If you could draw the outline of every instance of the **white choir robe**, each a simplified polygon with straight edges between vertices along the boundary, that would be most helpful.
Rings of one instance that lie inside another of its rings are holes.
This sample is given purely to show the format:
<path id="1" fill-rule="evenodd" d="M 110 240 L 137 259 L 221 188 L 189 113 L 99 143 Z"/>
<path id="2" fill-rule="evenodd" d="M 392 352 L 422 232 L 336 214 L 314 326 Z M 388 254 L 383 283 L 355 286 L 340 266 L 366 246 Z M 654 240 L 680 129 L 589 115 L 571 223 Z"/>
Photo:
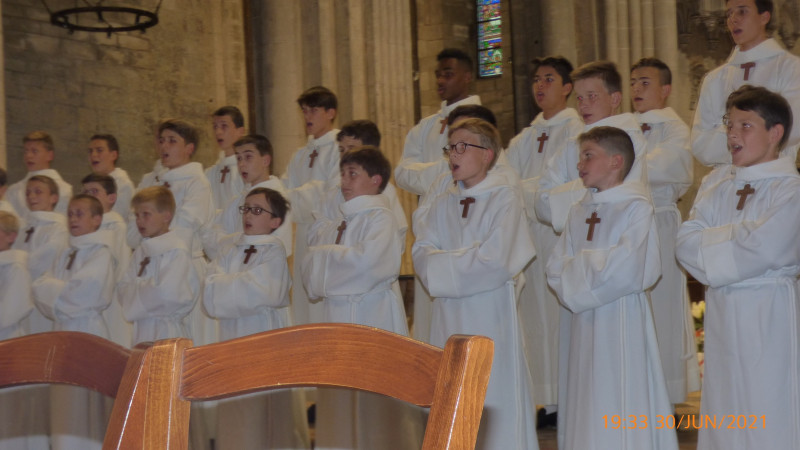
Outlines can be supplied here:
<path id="1" fill-rule="evenodd" d="M 114 283 L 121 279 L 128 267 L 132 252 L 126 241 L 127 227 L 125 220 L 116 212 L 112 210 L 104 214 L 100 229 L 108 230 L 113 235 L 111 248 L 115 263 Z M 126 347 L 130 347 L 133 334 L 133 325 L 124 318 L 121 305 L 115 293 L 109 306 L 103 313 L 104 317 L 109 329 L 109 337 L 113 342 Z"/>
<path id="2" fill-rule="evenodd" d="M 32 211 L 27 213 L 25 221 L 25 229 L 21 228 L 13 247 L 28 252 L 28 267 L 31 280 L 35 280 L 49 270 L 60 251 L 67 246 L 69 236 L 66 226 L 66 217 L 61 213 L 45 211 Z M 52 321 L 43 315 L 35 308 L 25 321 L 26 334 L 51 331 L 53 327 Z M 28 239 L 28 232 L 31 228 L 33 230 Z"/>
<path id="3" fill-rule="evenodd" d="M 524 270 L 525 280 L 518 302 L 518 310 L 525 339 L 527 359 L 533 385 L 533 399 L 536 405 L 553 405 L 557 404 L 558 382 L 558 352 L 559 316 L 561 307 L 555 294 L 547 284 L 545 272 L 546 262 L 558 238 L 552 227 L 537 221 L 534 212 L 534 199 L 539 186 L 539 180 L 545 169 L 548 160 L 573 137 L 581 132 L 584 125 L 578 113 L 573 108 L 566 108 L 546 120 L 540 112 L 527 128 L 512 139 L 506 152 L 509 165 L 518 173 L 524 193 L 529 229 L 536 246 L 537 255 Z"/>
<path id="4" fill-rule="evenodd" d="M 133 346 L 140 342 L 179 337 L 191 338 L 190 326 L 186 321 L 186 316 L 192 311 L 201 286 L 189 249 L 190 230 L 176 229 L 154 238 L 143 239 L 140 245 L 134 252 L 127 270 L 117 285 L 117 294 L 126 319 L 134 324 Z M 145 265 L 141 276 L 137 275 L 143 268 L 142 262 L 147 256 L 149 263 Z"/>
<path id="5" fill-rule="evenodd" d="M 89 333 L 108 339 L 108 328 L 102 314 L 109 304 L 113 291 L 115 278 L 114 273 L 116 264 L 111 249 L 113 237 L 109 230 L 100 230 L 83 235 L 70 237 L 69 246 L 62 251 L 47 273 L 33 282 L 32 290 L 36 306 L 44 315 L 54 321 L 54 331 L 77 331 Z M 50 393 L 51 446 L 53 450 L 70 449 L 80 450 L 101 448 L 110 411 L 102 394 L 81 387 L 67 386 L 52 386 Z"/>
<path id="6" fill-rule="evenodd" d="M 650 129 L 643 132 L 647 141 L 647 166 L 650 191 L 654 206 L 661 259 L 661 277 L 649 292 L 662 363 L 670 400 L 674 404 L 685 402 L 689 392 L 700 390 L 699 367 L 694 336 L 694 322 L 691 316 L 686 276 L 675 259 L 675 238 L 682 219 L 676 203 L 693 182 L 693 160 L 689 147 L 689 128 L 671 107 L 634 114 L 641 125 L 647 125 Z"/>
<path id="7" fill-rule="evenodd" d="M 787 449 L 800 447 L 800 335 L 800 288 L 797 277 L 800 272 L 800 242 L 793 224 L 800 223 L 800 205 L 797 194 L 800 189 L 800 178 L 789 155 L 780 159 L 736 170 L 697 198 L 689 219 L 679 228 L 676 253 L 678 260 L 697 280 L 706 285 L 705 344 L 705 363 L 701 417 L 727 418 L 724 427 L 700 427 L 698 449 Z M 730 414 L 748 416 L 747 428 L 728 427 Z M 748 184 L 755 192 L 747 196 L 742 209 L 736 209 L 742 196 L 738 194 Z"/>
<path id="8" fill-rule="evenodd" d="M 49 177 L 55 182 L 59 189 L 59 198 L 55 207 L 55 211 L 62 214 L 66 214 L 69 201 L 72 197 L 73 193 L 72 186 L 64 180 L 55 169 L 42 169 L 42 170 L 27 172 L 24 178 L 8 187 L 5 197 L 11 204 L 21 217 L 30 212 L 27 206 L 25 195 L 27 180 L 31 177 L 37 175 L 41 175 Z"/>
<path id="9" fill-rule="evenodd" d="M 522 333 L 517 313 L 515 281 L 523 269 L 535 255 L 535 249 L 528 231 L 522 196 L 518 188 L 509 184 L 504 176 L 490 172 L 484 180 L 469 189 L 464 189 L 463 184 L 453 185 L 433 200 L 428 208 L 416 210 L 413 218 L 416 237 L 412 252 L 416 271 L 434 299 L 431 332 L 431 343 L 442 348 L 451 334 L 474 334 L 487 336 L 494 340 L 494 359 L 476 449 L 538 449 L 534 409 Z M 459 203 L 467 197 L 474 197 L 466 218 L 462 218 L 464 207 Z"/>
<path id="10" fill-rule="evenodd" d="M 108 174 L 115 180 L 117 191 L 117 198 L 112 210 L 120 215 L 123 219 L 127 219 L 131 211 L 130 207 L 132 198 L 134 193 L 134 186 L 128 174 L 125 170 L 117 167 Z"/>
<path id="11" fill-rule="evenodd" d="M 0 198 L 0 211 L 4 211 L 8 212 L 12 214 L 16 217 L 21 220 L 21 218 L 19 214 L 16 210 L 11 203 L 4 198 Z M 24 223 L 20 223 L 21 226 Z"/>
<path id="12" fill-rule="evenodd" d="M 49 418 L 47 414 L 48 386 L 30 386 L 32 387 L 7 388 L 0 391 L 0 448 L 7 450 L 49 450 Z M 26 251 L 14 249 L 0 251 L 0 312 L 0 339 L 10 339 L 24 335 L 24 320 L 32 311 L 31 281 L 28 269 L 28 255 Z M 44 395 L 36 396 L 36 392 Z M 35 399 L 39 400 L 38 405 Z"/>
<path id="13" fill-rule="evenodd" d="M 677 439 L 674 429 L 655 427 L 658 418 L 668 418 L 673 412 L 663 375 L 647 289 L 660 277 L 660 259 L 653 207 L 648 197 L 647 187 L 635 179 L 601 192 L 587 191 L 584 198 L 570 210 L 566 226 L 547 264 L 547 278 L 565 307 L 572 311 L 565 397 L 559 396 L 559 450 L 617 449 L 656 450 L 678 450 Z M 648 421 L 649 426 L 620 429 L 611 426 L 612 415 L 627 419 L 631 414 Z M 591 228 L 585 221 L 596 212 L 600 221 Z M 590 229 L 593 239 L 588 240 Z"/>
<path id="14" fill-rule="evenodd" d="M 283 241 L 274 235 L 246 235 L 237 233 L 234 241 L 224 248 L 211 265 L 205 283 L 203 300 L 206 311 L 220 322 L 220 341 L 276 329 L 291 326 L 289 310 L 289 289 L 291 285 L 286 253 Z M 305 398 L 301 389 L 289 389 L 265 393 L 261 393 L 220 401 L 218 405 L 216 449 L 229 449 L 267 448 L 272 449 L 310 449 L 310 440 L 306 418 Z M 248 256 L 246 252 L 252 245 L 255 251 Z"/>
<path id="15" fill-rule="evenodd" d="M 225 152 L 220 150 L 217 162 L 212 166 L 205 170 L 205 175 L 209 182 L 213 197 L 214 206 L 218 209 L 224 209 L 230 200 L 238 195 L 245 188 L 245 184 L 238 170 L 236 155 L 225 156 Z"/>
<path id="16" fill-rule="evenodd" d="M 299 201 L 299 197 L 308 196 L 308 191 L 316 192 L 321 181 L 325 189 L 337 185 L 340 179 L 340 154 L 336 139 L 339 129 L 334 129 L 317 139 L 309 135 L 307 144 L 296 151 L 281 178 L 288 193 L 288 199 L 292 207 L 293 219 L 296 223 L 294 249 L 287 248 L 294 256 L 293 269 L 292 273 L 297 274 L 301 272 L 301 263 L 306 252 L 309 229 L 313 223 L 311 213 L 317 206 L 309 210 L 302 205 L 306 202 Z M 307 294 L 301 285 L 297 284 L 292 289 L 292 304 L 293 324 L 317 323 L 322 321 L 322 305 L 310 303 Z M 313 154 L 317 155 L 312 159 Z"/>
<path id="17" fill-rule="evenodd" d="M 707 166 L 731 165 L 731 158 L 727 145 L 727 131 L 723 122 L 726 101 L 731 93 L 745 84 L 764 87 L 783 96 L 792 108 L 793 117 L 800 117 L 800 58 L 784 50 L 778 42 L 771 38 L 746 51 L 740 51 L 739 46 L 735 47 L 726 63 L 714 69 L 705 76 L 700 92 L 691 132 L 691 150 L 699 162 Z M 800 127 L 793 127 L 787 143 L 782 152 L 794 161 L 797 154 L 797 148 L 800 143 Z M 756 65 L 747 70 L 748 80 L 744 78 L 746 71 L 741 65 L 752 62 Z M 720 173 L 719 178 L 726 176 Z"/>
<path id="18" fill-rule="evenodd" d="M 362 195 L 340 204 L 338 217 L 333 220 L 323 215 L 312 226 L 309 237 L 309 248 L 302 264 L 302 280 L 311 299 L 323 298 L 324 322 L 352 323 L 371 326 L 408 336 L 406 317 L 402 302 L 393 288 L 399 274 L 402 245 L 397 219 L 390 207 L 388 197 L 381 195 Z M 370 393 L 330 389 L 319 389 L 317 405 L 315 449 L 415 449 L 421 447 L 423 432 L 423 415 L 419 408 L 396 400 Z M 347 222 L 339 244 L 335 244 L 342 220 Z"/>

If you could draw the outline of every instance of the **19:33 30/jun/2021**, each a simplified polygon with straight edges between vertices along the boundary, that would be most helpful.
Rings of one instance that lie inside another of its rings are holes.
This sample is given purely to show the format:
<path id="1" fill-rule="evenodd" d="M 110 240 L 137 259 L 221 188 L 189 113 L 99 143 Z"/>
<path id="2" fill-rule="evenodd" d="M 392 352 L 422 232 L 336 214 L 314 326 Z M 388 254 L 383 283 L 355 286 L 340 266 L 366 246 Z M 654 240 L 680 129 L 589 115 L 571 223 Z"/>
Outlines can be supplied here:
<path id="1" fill-rule="evenodd" d="M 656 429 L 699 429 L 703 428 L 714 429 L 766 429 L 765 415 L 750 415 L 738 414 L 722 415 L 706 414 L 704 415 L 656 415 L 654 421 L 647 415 L 606 415 L 602 416 L 604 428 L 619 429 L 646 429 L 652 426 Z"/>

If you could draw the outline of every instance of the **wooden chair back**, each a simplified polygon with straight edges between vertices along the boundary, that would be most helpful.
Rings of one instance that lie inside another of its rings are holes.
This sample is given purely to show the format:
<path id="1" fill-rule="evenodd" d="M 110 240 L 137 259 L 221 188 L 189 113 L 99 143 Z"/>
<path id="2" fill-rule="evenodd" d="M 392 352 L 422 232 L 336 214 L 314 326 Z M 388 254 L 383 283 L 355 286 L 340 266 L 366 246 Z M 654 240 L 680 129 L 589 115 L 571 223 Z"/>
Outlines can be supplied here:
<path id="1" fill-rule="evenodd" d="M 151 352 L 159 352 L 160 361 L 153 364 L 154 370 L 160 367 L 161 376 L 150 376 L 148 395 L 134 400 L 134 407 L 141 409 L 145 403 L 149 421 L 145 426 L 145 448 L 187 449 L 188 443 L 189 402 L 226 398 L 258 391 L 295 387 L 339 387 L 379 393 L 430 409 L 422 450 L 474 449 L 493 358 L 493 341 L 485 336 L 453 335 L 442 349 L 376 328 L 345 324 L 314 324 L 281 329 L 214 344 L 189 348 L 190 341 L 181 339 L 156 342 Z M 166 376 L 164 367 L 173 367 L 176 360 L 182 363 L 173 377 Z"/>
<path id="2" fill-rule="evenodd" d="M 103 450 L 144 448 L 136 428 L 127 429 L 128 408 L 134 393 L 135 380 L 143 377 L 145 368 L 142 364 L 151 344 L 141 344 L 132 350 L 125 348 L 107 340 L 91 334 L 65 331 L 41 333 L 0 341 L 0 387 L 7 387 L 34 384 L 64 384 L 86 387 L 110 397 L 116 398 L 103 446 Z"/>

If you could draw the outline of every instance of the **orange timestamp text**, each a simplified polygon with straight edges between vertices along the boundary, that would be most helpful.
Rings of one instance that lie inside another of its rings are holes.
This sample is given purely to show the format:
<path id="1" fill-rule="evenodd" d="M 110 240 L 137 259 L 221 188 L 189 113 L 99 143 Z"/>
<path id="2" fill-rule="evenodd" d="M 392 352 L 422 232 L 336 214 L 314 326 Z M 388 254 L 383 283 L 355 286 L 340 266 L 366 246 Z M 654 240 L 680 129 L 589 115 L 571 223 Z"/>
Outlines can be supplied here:
<path id="1" fill-rule="evenodd" d="M 657 415 L 653 418 L 647 415 L 602 415 L 603 424 L 606 429 L 646 429 L 650 427 L 657 429 L 699 429 L 703 428 L 710 429 L 766 429 L 765 415 L 736 415 L 732 414 L 728 415 L 706 414 L 702 415 Z"/>

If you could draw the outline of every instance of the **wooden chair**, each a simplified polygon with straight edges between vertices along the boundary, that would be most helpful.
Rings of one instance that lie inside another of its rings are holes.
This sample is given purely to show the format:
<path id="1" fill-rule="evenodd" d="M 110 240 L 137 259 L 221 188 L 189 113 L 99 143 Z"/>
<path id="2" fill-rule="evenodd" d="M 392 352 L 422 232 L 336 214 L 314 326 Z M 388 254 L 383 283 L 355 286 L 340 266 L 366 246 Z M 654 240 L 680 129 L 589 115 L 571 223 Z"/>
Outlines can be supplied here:
<path id="1" fill-rule="evenodd" d="M 151 344 L 142 344 L 131 350 L 94 335 L 78 332 L 46 332 L 8 340 L 0 341 L 0 387 L 6 387 L 41 383 L 74 385 L 88 388 L 110 397 L 116 398 L 103 446 L 103 450 L 142 448 L 138 428 L 126 428 L 128 420 L 128 406 L 133 395 L 136 382 L 148 373 L 144 361 Z"/>
<path id="2" fill-rule="evenodd" d="M 150 351 L 159 353 L 158 360 L 154 359 L 151 368 L 160 372 L 149 376 L 147 395 L 134 398 L 131 408 L 147 412 L 143 448 L 181 450 L 188 447 L 189 402 L 225 398 L 258 391 L 294 387 L 341 387 L 378 393 L 431 409 L 422 450 L 457 449 L 472 449 L 475 445 L 493 358 L 493 342 L 488 337 L 453 335 L 443 350 L 405 337 L 370 327 L 342 324 L 313 324 L 281 329 L 205 346 L 193 347 L 188 339 L 175 339 L 157 342 Z M 178 369 L 169 374 L 169 368 Z"/>

